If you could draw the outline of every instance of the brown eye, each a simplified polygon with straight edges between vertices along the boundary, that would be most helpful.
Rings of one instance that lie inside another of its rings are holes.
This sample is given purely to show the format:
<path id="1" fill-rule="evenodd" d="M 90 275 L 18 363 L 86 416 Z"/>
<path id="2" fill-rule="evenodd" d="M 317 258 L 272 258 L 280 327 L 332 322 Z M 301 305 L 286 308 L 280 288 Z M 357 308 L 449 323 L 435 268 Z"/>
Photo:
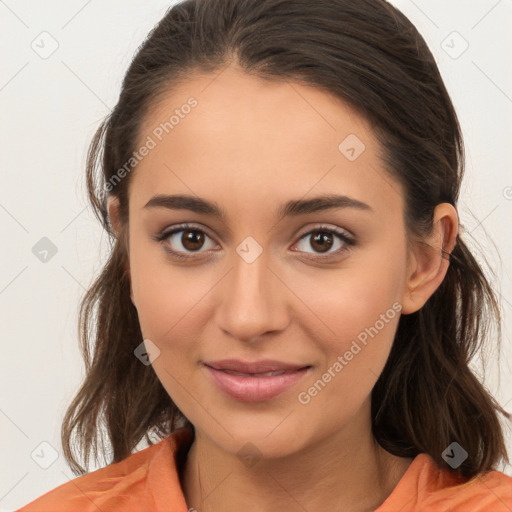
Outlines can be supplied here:
<path id="1" fill-rule="evenodd" d="M 322 231 L 318 231 L 316 235 L 311 238 L 310 244 L 312 248 L 319 252 L 323 252 L 327 251 L 332 247 L 333 243 L 333 235 L 334 234 Z"/>
<path id="2" fill-rule="evenodd" d="M 181 238 L 181 242 L 184 248 L 191 251 L 196 251 L 201 248 L 205 240 L 204 233 L 196 230 L 183 230 L 183 234 Z"/>
<path id="3" fill-rule="evenodd" d="M 165 232 L 155 239 L 163 244 L 164 249 L 172 255 L 180 259 L 195 257 L 194 253 L 205 256 L 209 249 L 214 249 L 217 245 L 211 237 L 201 229 L 193 227 L 182 226 Z"/>
<path id="4" fill-rule="evenodd" d="M 302 235 L 296 245 L 299 252 L 309 253 L 313 257 L 316 255 L 322 258 L 326 258 L 332 256 L 339 256 L 348 250 L 351 246 L 355 245 L 355 241 L 351 235 L 347 232 L 338 228 L 330 228 L 321 226 Z"/>

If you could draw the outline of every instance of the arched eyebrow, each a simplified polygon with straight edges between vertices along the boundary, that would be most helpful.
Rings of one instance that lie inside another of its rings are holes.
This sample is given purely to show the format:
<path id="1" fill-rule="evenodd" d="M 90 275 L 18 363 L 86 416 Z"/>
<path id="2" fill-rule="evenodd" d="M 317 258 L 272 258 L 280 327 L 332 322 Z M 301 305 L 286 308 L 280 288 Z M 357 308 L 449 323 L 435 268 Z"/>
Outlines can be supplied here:
<path id="1" fill-rule="evenodd" d="M 324 195 L 305 200 L 291 200 L 286 203 L 279 209 L 277 215 L 279 221 L 286 217 L 302 215 L 330 209 L 334 209 L 353 208 L 364 211 L 373 212 L 373 209 L 367 204 L 359 200 L 343 195 Z"/>
<path id="2" fill-rule="evenodd" d="M 343 195 L 324 195 L 308 199 L 291 200 L 285 203 L 277 210 L 276 215 L 278 221 L 290 217 L 314 213 L 331 209 L 335 209 L 354 208 L 363 211 L 374 212 L 374 210 L 367 204 L 359 200 Z M 219 219 L 225 224 L 227 220 L 227 215 L 224 209 L 217 204 L 196 196 L 180 195 L 157 195 L 151 198 L 143 208 L 165 208 L 175 210 L 187 210 L 201 214 L 209 215 Z"/>

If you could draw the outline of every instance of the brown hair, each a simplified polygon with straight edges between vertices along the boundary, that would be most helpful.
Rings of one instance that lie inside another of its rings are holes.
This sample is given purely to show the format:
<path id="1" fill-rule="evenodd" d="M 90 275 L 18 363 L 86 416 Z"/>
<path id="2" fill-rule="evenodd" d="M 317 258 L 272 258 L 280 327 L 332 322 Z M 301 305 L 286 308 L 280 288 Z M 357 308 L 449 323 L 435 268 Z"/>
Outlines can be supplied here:
<path id="1" fill-rule="evenodd" d="M 61 431 L 65 456 L 75 475 L 85 471 L 72 454 L 72 434 L 87 467 L 91 447 L 97 460 L 100 427 L 104 425 L 113 451 L 111 463 L 127 458 L 144 436 L 151 446 L 151 432 L 160 440 L 180 426 L 194 429 L 169 397 L 151 366 L 144 366 L 134 355 L 134 350 L 143 340 L 136 311 L 130 298 L 126 233 L 130 174 L 109 191 L 120 200 L 122 233 L 116 238 L 108 219 L 106 185 L 133 154 L 142 121 L 156 99 L 195 71 L 212 73 L 235 61 L 244 71 L 263 78 L 301 81 L 339 97 L 371 122 L 382 148 L 382 158 L 388 172 L 404 185 L 407 232 L 421 237 L 431 232 L 434 206 L 445 201 L 456 206 L 464 165 L 464 148 L 458 119 L 434 59 L 421 35 L 403 14 L 383 0 L 186 0 L 170 8 L 139 48 L 125 76 L 118 103 L 97 130 L 88 152 L 87 179 L 89 198 L 113 245 L 104 269 L 83 298 L 80 311 L 80 339 L 86 367 L 86 378 L 66 412 Z M 413 457 L 423 451 L 443 466 L 442 452 L 455 440 L 470 454 L 456 471 L 469 477 L 494 468 L 502 458 L 508 462 L 498 411 L 510 418 L 474 375 L 467 363 L 482 346 L 496 320 L 499 347 L 499 312 L 496 297 L 481 268 L 459 234 L 444 281 L 419 312 L 401 316 L 389 359 L 372 392 L 372 432 L 381 446 L 396 456 Z"/>

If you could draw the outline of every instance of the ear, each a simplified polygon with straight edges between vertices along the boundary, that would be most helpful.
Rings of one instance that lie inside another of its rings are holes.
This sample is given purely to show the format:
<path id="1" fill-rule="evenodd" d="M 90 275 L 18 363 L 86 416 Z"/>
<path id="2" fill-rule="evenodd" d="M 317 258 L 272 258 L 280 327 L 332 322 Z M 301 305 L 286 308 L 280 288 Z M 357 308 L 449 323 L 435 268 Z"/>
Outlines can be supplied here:
<path id="1" fill-rule="evenodd" d="M 408 269 L 402 303 L 402 314 L 408 314 L 413 313 L 419 310 L 442 283 L 450 264 L 449 257 L 456 244 L 459 223 L 456 209 L 450 203 L 443 203 L 436 206 L 434 213 L 432 234 L 426 239 L 412 241 L 408 261 Z"/>
<path id="2" fill-rule="evenodd" d="M 115 196 L 110 196 L 108 199 L 108 203 L 107 205 L 109 220 L 116 237 L 118 237 L 121 231 L 120 210 L 120 206 L 119 199 Z"/>
<path id="3" fill-rule="evenodd" d="M 118 239 L 120 235 L 121 237 L 123 227 L 120 218 L 120 203 L 118 198 L 114 196 L 110 196 L 108 200 L 107 206 L 110 223 L 115 234 Z M 130 271 L 128 255 L 126 255 L 127 261 L 124 271 L 130 278 L 130 297 L 132 302 L 135 306 L 132 287 Z"/>

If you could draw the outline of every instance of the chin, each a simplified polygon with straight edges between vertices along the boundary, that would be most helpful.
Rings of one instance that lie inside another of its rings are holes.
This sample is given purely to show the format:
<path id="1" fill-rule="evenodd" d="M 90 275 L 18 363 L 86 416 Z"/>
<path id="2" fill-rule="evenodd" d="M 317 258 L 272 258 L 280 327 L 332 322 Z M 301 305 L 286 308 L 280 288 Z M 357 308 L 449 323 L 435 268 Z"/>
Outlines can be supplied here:
<path id="1" fill-rule="evenodd" d="M 297 425 L 291 424 L 290 419 L 283 421 L 287 414 L 273 415 L 272 421 L 258 421 L 254 419 L 254 414 L 247 421 L 231 422 L 222 426 L 216 425 L 213 429 L 211 424 L 203 430 L 213 443 L 225 451 L 239 458 L 243 461 L 255 459 L 276 459 L 289 456 L 303 449 L 307 443 L 307 437 L 298 432 Z"/>

